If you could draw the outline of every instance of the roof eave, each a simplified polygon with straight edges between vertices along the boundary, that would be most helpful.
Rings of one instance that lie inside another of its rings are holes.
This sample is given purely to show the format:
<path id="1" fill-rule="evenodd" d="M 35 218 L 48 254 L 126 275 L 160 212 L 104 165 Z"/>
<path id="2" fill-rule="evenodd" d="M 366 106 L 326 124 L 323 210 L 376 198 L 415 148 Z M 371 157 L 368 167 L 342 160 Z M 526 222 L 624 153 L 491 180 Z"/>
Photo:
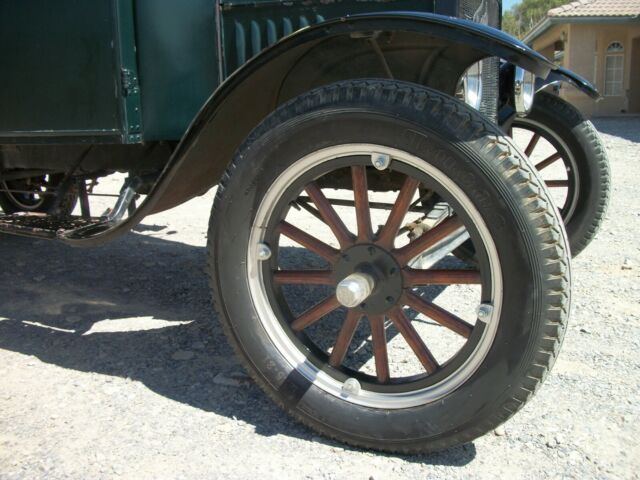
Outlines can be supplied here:
<path id="1" fill-rule="evenodd" d="M 631 23 L 640 22 L 640 15 L 634 16 L 599 16 L 567 17 L 546 17 L 532 28 L 523 38 L 522 41 L 529 45 L 544 33 L 551 27 L 558 24 L 585 24 L 589 23 L 612 24 Z"/>

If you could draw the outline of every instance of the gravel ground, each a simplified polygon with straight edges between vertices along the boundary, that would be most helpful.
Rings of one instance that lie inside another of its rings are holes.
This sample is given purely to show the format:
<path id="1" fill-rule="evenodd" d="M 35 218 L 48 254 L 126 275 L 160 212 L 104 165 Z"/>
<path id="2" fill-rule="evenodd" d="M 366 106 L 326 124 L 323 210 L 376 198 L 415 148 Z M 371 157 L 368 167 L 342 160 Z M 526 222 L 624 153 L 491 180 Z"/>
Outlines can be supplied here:
<path id="1" fill-rule="evenodd" d="M 212 200 L 211 193 L 173 210 L 150 218 L 125 238 L 101 248 L 77 251 L 60 244 L 8 236 L 0 238 L 3 261 L 0 273 L 0 478 L 317 478 L 321 479 L 452 478 L 638 478 L 640 467 L 639 369 L 640 323 L 640 117 L 597 120 L 613 165 L 613 199 L 604 228 L 591 246 L 574 263 L 573 312 L 560 358 L 540 392 L 504 427 L 469 444 L 430 456 L 390 456 L 354 449 L 323 439 L 292 421 L 263 395 L 245 376 L 213 317 L 204 267 L 207 219 Z"/>

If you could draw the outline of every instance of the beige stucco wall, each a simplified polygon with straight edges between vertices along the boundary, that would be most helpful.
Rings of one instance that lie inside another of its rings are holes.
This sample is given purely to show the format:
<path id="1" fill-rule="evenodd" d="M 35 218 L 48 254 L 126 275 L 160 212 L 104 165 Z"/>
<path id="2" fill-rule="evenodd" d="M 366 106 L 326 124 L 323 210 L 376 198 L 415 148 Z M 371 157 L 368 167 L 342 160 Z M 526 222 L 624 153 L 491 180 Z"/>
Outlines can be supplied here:
<path id="1" fill-rule="evenodd" d="M 606 49 L 611 43 L 616 41 L 622 43 L 624 48 L 624 75 L 623 96 L 604 97 L 601 101 L 596 103 L 573 87 L 563 85 L 560 95 L 575 105 L 588 116 L 617 114 L 623 111 L 630 112 L 630 106 L 635 108 L 636 104 L 630 105 L 631 89 L 640 89 L 640 84 L 631 85 L 632 60 L 635 55 L 635 62 L 640 62 L 640 52 L 632 52 L 633 39 L 640 36 L 640 24 L 636 23 L 624 24 L 569 24 L 557 25 L 550 29 L 533 42 L 533 48 L 552 60 L 553 54 L 553 45 L 564 33 L 565 39 L 565 52 L 563 66 L 581 75 L 594 83 L 601 93 L 604 93 L 604 72 Z"/>

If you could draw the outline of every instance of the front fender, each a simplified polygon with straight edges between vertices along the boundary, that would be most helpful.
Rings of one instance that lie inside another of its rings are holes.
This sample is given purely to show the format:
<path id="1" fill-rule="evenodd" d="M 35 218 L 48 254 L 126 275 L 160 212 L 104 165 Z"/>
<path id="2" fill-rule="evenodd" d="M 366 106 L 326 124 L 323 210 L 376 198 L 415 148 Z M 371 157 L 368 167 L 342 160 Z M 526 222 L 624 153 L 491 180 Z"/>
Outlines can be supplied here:
<path id="1" fill-rule="evenodd" d="M 581 76 L 571 71 L 561 67 L 557 67 L 554 71 L 553 69 L 546 78 L 542 78 L 538 77 L 536 80 L 536 93 L 552 85 L 557 85 L 564 82 L 568 83 L 572 85 L 595 100 L 601 100 L 601 95 L 593 84 Z"/>
<path id="2" fill-rule="evenodd" d="M 265 117 L 282 103 L 310 89 L 340 80 L 371 77 L 389 77 L 389 69 L 396 79 L 420 83 L 453 95 L 459 78 L 470 65 L 485 57 L 497 56 L 533 72 L 540 77 L 546 77 L 555 66 L 543 56 L 516 39 L 496 29 L 465 20 L 433 14 L 413 12 L 385 12 L 341 18 L 305 28 L 281 40 L 252 59 L 227 79 L 214 93 L 192 123 L 149 199 L 149 213 L 168 209 L 206 191 L 218 182 L 233 154 L 244 139 Z M 390 69 L 378 62 L 376 50 L 367 44 L 376 41 Z"/>
<path id="3" fill-rule="evenodd" d="M 168 209 L 204 192 L 219 182 L 235 151 L 255 127 L 282 103 L 308 90 L 337 81 L 358 78 L 393 78 L 425 85 L 453 95 L 459 79 L 469 66 L 486 57 L 495 56 L 533 72 L 544 79 L 556 66 L 520 41 L 496 29 L 461 19 L 419 12 L 386 12 L 345 17 L 304 28 L 272 45 L 233 73 L 211 96 L 191 124 L 148 196 L 131 217 L 92 242 L 97 243 L 126 231 L 147 215 Z"/>

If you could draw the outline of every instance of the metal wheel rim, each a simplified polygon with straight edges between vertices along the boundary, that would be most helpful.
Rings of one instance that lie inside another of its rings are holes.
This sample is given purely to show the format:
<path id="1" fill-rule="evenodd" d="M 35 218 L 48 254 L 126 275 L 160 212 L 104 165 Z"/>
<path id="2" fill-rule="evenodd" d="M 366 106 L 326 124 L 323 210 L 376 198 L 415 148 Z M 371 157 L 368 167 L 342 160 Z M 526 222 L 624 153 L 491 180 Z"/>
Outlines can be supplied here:
<path id="1" fill-rule="evenodd" d="M 568 161 L 570 165 L 570 172 L 567 177 L 571 176 L 573 181 L 573 191 L 567 186 L 567 198 L 564 205 L 558 209 L 561 213 L 565 224 L 569 222 L 575 213 L 580 193 L 580 176 L 576 161 L 574 156 L 564 140 L 555 132 L 543 124 L 527 117 L 521 117 L 514 121 L 513 128 L 518 128 L 529 131 L 534 133 L 541 132 L 543 133 L 542 137 L 550 143 L 557 150 L 556 145 L 545 136 L 551 137 L 560 147 L 563 151 L 556 151 L 561 155 L 561 160 L 566 163 Z M 528 126 L 533 127 L 534 130 L 525 127 Z"/>
<path id="2" fill-rule="evenodd" d="M 268 336 L 292 369 L 296 370 L 315 386 L 327 393 L 352 403 L 373 408 L 399 409 L 422 405 L 433 402 L 454 391 L 466 382 L 483 362 L 492 345 L 497 331 L 502 305 L 502 280 L 499 259 L 496 248 L 488 228 L 477 210 L 463 191 L 442 172 L 421 159 L 401 150 L 373 144 L 350 144 L 331 147 L 313 153 L 293 163 L 275 180 L 265 195 L 259 207 L 251 229 L 247 255 L 247 275 L 252 303 Z M 307 358 L 290 339 L 276 316 L 270 303 L 255 246 L 264 240 L 268 222 L 279 199 L 293 182 L 304 172 L 313 167 L 336 158 L 361 155 L 371 155 L 375 153 L 388 155 L 395 161 L 400 161 L 425 173 L 445 188 L 463 207 L 466 213 L 472 220 L 481 237 L 488 256 L 491 273 L 492 311 L 488 318 L 483 320 L 486 324 L 480 340 L 473 351 L 456 371 L 436 384 L 420 390 L 398 393 L 383 393 L 364 390 L 347 395 L 343 392 L 344 383 L 340 382 L 312 363 Z"/>

